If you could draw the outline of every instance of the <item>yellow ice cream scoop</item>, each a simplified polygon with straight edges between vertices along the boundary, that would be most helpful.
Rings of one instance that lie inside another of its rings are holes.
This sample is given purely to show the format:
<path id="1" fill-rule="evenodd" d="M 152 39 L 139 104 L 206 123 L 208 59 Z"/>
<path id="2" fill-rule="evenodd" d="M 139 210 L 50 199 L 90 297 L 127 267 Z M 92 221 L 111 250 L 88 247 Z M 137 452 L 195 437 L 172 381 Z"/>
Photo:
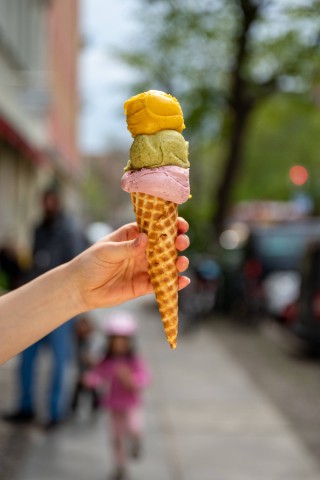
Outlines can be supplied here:
<path id="1" fill-rule="evenodd" d="M 130 149 L 130 159 L 124 171 L 133 170 L 131 169 L 138 170 L 144 168 L 155 168 L 165 166 L 178 166 L 184 168 L 189 168 L 190 166 L 188 159 L 188 143 L 181 134 L 174 130 L 163 130 L 152 135 L 138 135 L 136 136 Z"/>
<path id="2" fill-rule="evenodd" d="M 151 135 L 162 130 L 177 130 L 180 134 L 185 127 L 182 110 L 180 105 L 176 98 L 163 92 L 155 90 L 141 93 L 132 97 L 125 102 L 124 107 L 127 120 L 128 129 L 133 136 L 144 134 Z"/>

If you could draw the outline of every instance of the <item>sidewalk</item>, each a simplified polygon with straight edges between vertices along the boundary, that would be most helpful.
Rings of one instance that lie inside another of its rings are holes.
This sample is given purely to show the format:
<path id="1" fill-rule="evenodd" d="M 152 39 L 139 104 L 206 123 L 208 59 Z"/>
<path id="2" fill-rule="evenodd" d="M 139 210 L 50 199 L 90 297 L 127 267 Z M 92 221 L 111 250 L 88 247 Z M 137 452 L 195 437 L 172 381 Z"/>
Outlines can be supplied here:
<path id="1" fill-rule="evenodd" d="M 14 477 L 14 473 L 16 470 L 17 463 L 24 454 L 28 436 L 28 433 L 26 429 L 19 429 L 0 420 L 0 480 L 12 480 Z M 9 410 L 8 409 L 10 405 L 12 409 L 13 384 L 15 368 L 16 366 L 16 359 L 13 359 L 0 367 L 0 412 L 2 413 Z"/>
<path id="2" fill-rule="evenodd" d="M 147 395 L 146 428 L 144 457 L 138 464 L 130 466 L 131 480 L 320 480 L 320 473 L 315 463 L 286 421 L 263 394 L 254 385 L 244 370 L 240 368 L 209 331 L 204 327 L 189 336 L 180 336 L 177 351 L 171 352 L 165 341 L 161 323 L 153 310 L 145 307 L 146 299 L 130 303 L 126 308 L 134 308 L 145 319 L 141 322 L 142 350 L 150 363 L 153 373 L 153 384 Z M 36 429 L 31 431 L 28 455 L 22 465 L 18 480 L 106 480 L 111 464 L 107 444 L 105 418 L 101 414 L 94 423 L 83 417 L 48 435 Z"/>

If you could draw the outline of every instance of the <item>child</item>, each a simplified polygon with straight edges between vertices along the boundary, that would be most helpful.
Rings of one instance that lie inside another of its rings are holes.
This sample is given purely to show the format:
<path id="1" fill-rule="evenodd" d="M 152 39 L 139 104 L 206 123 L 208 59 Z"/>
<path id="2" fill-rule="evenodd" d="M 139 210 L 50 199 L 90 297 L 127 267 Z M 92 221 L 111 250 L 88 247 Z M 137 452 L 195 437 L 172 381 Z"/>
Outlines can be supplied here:
<path id="1" fill-rule="evenodd" d="M 126 454 L 126 442 L 131 441 L 131 457 L 138 458 L 140 451 L 141 429 L 142 425 L 141 416 L 141 393 L 144 387 L 148 384 L 150 377 L 148 369 L 145 363 L 135 352 L 134 337 L 137 330 L 137 325 L 132 315 L 126 312 L 122 312 L 113 316 L 106 326 L 108 337 L 106 356 L 99 364 L 84 376 L 84 383 L 89 387 L 100 387 L 104 388 L 100 395 L 101 407 L 109 410 L 112 436 L 112 443 L 115 462 L 115 470 L 113 480 L 125 480 Z"/>

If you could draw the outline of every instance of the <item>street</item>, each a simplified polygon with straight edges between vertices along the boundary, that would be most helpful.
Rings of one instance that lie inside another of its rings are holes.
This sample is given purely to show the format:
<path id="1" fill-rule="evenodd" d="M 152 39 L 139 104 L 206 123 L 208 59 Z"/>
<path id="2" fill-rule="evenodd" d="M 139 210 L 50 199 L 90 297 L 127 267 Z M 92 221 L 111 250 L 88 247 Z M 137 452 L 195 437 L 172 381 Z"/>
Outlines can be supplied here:
<path id="1" fill-rule="evenodd" d="M 177 350 L 172 353 L 165 341 L 161 323 L 155 310 L 150 307 L 150 300 L 144 299 L 127 304 L 126 308 L 133 309 L 141 320 L 141 347 L 152 368 L 153 381 L 146 397 L 146 428 L 142 461 L 130 464 L 131 480 L 256 480 L 320 480 L 320 470 L 315 451 L 306 440 L 311 436 L 320 436 L 319 432 L 307 430 L 278 397 L 288 394 L 286 404 L 290 404 L 297 391 L 307 383 L 317 399 L 311 383 L 318 383 L 320 365 L 300 362 L 282 349 L 272 335 L 241 329 L 234 329 L 230 323 L 216 321 L 201 325 L 187 334 L 180 335 Z M 15 467 L 15 473 L 0 478 L 7 480 L 71 480 L 105 480 L 112 466 L 108 445 L 106 420 L 101 413 L 92 420 L 85 408 L 76 418 L 57 430 L 47 434 L 37 427 L 22 431 L 25 437 Z M 273 387 L 271 382 L 261 380 L 273 378 Z M 296 374 L 297 367 L 301 374 Z"/>

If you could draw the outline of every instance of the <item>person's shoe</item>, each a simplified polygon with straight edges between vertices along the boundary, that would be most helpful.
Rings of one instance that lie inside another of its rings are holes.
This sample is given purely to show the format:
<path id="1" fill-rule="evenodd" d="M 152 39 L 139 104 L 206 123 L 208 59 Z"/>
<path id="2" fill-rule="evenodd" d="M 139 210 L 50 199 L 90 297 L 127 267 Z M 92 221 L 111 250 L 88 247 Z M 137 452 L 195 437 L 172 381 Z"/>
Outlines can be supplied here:
<path id="1" fill-rule="evenodd" d="M 140 458 L 142 449 L 141 447 L 141 443 L 140 439 L 136 438 L 137 439 L 132 440 L 131 449 L 131 458 L 136 459 L 136 460 Z"/>
<path id="2" fill-rule="evenodd" d="M 2 417 L 3 420 L 7 422 L 18 424 L 29 423 L 33 421 L 35 417 L 35 414 L 31 411 L 17 410 L 19 411 L 14 412 L 10 414 L 4 414 Z"/>
<path id="3" fill-rule="evenodd" d="M 43 429 L 47 432 L 55 430 L 56 428 L 60 426 L 62 422 L 59 420 L 54 420 L 52 419 L 48 421 L 43 425 Z"/>
<path id="4" fill-rule="evenodd" d="M 124 468 L 122 467 L 118 467 L 111 476 L 111 477 L 108 478 L 108 480 L 127 480 L 126 472 Z"/>

